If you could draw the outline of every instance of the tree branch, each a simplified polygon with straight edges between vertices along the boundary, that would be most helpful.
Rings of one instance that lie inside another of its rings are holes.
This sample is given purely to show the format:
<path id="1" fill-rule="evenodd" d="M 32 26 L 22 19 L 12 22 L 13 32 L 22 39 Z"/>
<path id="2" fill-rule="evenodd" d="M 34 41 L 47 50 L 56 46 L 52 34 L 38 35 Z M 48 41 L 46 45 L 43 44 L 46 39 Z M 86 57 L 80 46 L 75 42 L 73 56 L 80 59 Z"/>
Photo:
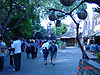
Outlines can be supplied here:
<path id="1" fill-rule="evenodd" d="M 100 6 L 100 0 L 84 0 L 84 2 L 93 3 L 95 3 Z"/>
<path id="2" fill-rule="evenodd" d="M 10 21 L 13 16 L 15 12 L 13 12 L 13 13 L 8 20 L 8 23 Z M 5 26 L 7 25 L 3 26 L 3 30 L 7 27 Z"/>
<path id="3" fill-rule="evenodd" d="M 4 6 L 5 4 L 5 1 L 0 7 L 1 10 Z"/>
<path id="4" fill-rule="evenodd" d="M 6 18 L 3 26 L 5 28 L 8 21 L 10 17 L 10 15 L 12 11 L 13 2 L 14 1 L 10 0 L 10 9 Z"/>
<path id="5" fill-rule="evenodd" d="M 29 16 L 25 15 L 23 18 L 18 21 L 14 27 L 9 28 L 9 30 L 11 30 L 15 28 L 21 23 Z"/>
<path id="6" fill-rule="evenodd" d="M 81 1 L 81 3 L 71 11 L 70 10 L 70 14 L 75 10 L 81 5 L 85 2 Z"/>
<path id="7" fill-rule="evenodd" d="M 25 10 L 21 9 L 21 6 L 18 5 L 16 1 L 15 3 L 16 7 L 18 10 L 20 9 L 20 11 L 24 12 L 26 15 L 21 19 L 17 22 L 15 26 L 8 29 L 6 30 L 11 30 L 15 28 L 21 23 L 28 17 L 27 12 Z"/>

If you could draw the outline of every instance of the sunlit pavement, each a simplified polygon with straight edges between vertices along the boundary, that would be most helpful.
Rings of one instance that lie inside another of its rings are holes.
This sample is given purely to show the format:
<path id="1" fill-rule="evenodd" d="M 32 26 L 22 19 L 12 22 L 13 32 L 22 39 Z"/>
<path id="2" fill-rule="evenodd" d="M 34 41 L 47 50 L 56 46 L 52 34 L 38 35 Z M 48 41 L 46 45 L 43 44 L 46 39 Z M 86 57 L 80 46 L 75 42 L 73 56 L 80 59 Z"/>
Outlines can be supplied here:
<path id="1" fill-rule="evenodd" d="M 43 56 L 41 52 L 39 51 L 41 50 L 39 50 L 37 58 L 33 59 L 27 59 L 26 57 L 26 53 L 22 53 L 21 66 L 21 67 L 20 71 L 17 71 L 13 72 L 11 67 L 10 69 L 9 66 L 9 57 L 8 55 L 5 59 L 5 64 L 4 68 L 2 72 L 0 72 L 0 75 L 77 75 L 77 73 L 79 62 L 79 58 L 80 60 L 82 56 L 81 51 L 79 48 L 73 47 L 65 47 L 67 48 L 63 50 L 59 50 L 57 56 L 56 60 L 56 64 L 54 65 L 53 66 L 50 62 L 50 56 L 48 56 L 48 64 L 46 65 L 44 65 Z"/>

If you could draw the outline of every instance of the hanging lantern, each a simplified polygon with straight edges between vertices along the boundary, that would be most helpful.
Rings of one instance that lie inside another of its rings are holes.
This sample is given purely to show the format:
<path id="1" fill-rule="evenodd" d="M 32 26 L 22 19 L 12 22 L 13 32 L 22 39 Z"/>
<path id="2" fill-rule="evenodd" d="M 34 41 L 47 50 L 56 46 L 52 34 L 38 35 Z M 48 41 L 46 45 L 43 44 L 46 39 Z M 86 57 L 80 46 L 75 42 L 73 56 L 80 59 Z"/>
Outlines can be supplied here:
<path id="1" fill-rule="evenodd" d="M 78 15 L 78 18 L 83 20 L 86 19 L 87 15 L 87 11 L 85 9 L 81 9 L 77 15 Z"/>
<path id="2" fill-rule="evenodd" d="M 56 22 L 56 26 L 59 27 L 61 26 L 61 20 L 57 20 Z"/>
<path id="3" fill-rule="evenodd" d="M 54 11 L 49 14 L 49 18 L 52 22 L 53 21 L 57 19 L 57 16 L 54 12 Z"/>
<path id="4" fill-rule="evenodd" d="M 61 3 L 65 6 L 69 6 L 73 5 L 76 1 L 77 0 L 60 0 Z"/>

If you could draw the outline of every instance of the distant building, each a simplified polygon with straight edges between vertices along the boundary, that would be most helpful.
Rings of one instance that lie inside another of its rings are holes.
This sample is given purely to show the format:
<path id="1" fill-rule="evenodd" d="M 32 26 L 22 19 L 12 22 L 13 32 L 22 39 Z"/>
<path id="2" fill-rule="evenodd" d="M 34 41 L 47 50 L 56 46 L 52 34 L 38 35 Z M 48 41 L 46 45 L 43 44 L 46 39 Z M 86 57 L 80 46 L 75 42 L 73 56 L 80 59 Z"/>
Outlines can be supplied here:
<path id="1" fill-rule="evenodd" d="M 91 39 L 93 40 L 94 35 L 95 37 L 95 42 L 97 45 L 99 40 L 100 42 L 100 13 L 93 12 L 93 18 L 91 18 L 93 19 L 89 18 L 89 16 L 85 19 L 87 20 L 84 20 L 83 30 L 82 34 L 83 36 L 81 37 L 83 37 L 85 41 L 83 42 L 88 42 L 89 43 Z M 92 20 L 92 24 L 91 22 Z M 86 41 L 86 39 L 87 39 L 87 40 Z"/>
<path id="2" fill-rule="evenodd" d="M 96 13 L 95 15 L 94 13 L 93 22 L 93 26 L 92 24 L 94 32 L 97 33 L 95 32 L 100 32 L 100 13 Z"/>
<path id="3" fill-rule="evenodd" d="M 65 41 L 67 46 L 71 46 L 76 44 L 76 37 L 75 32 L 72 25 L 71 25 L 68 31 L 62 35 L 61 34 L 60 38 L 64 43 Z"/>
<path id="4" fill-rule="evenodd" d="M 100 44 L 100 13 L 94 13 L 92 24 L 93 23 L 92 25 L 93 31 L 93 33 L 94 31 L 93 36 L 95 36 L 95 42 L 96 44 Z"/>

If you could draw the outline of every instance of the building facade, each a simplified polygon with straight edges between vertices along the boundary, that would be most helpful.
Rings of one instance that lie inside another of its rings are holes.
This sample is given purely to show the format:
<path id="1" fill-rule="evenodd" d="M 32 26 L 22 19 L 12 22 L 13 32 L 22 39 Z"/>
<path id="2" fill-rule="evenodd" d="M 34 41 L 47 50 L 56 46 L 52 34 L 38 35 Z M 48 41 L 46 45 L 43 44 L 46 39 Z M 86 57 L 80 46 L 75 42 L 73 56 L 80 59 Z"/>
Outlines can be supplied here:
<path id="1" fill-rule="evenodd" d="M 92 40 L 96 41 L 95 42 L 95 44 L 96 44 L 100 43 L 97 41 L 100 41 L 99 37 L 100 39 L 100 13 L 93 12 L 93 18 L 89 18 L 89 15 L 86 20 L 84 20 L 83 30 L 82 35 L 82 36 L 84 40 L 85 43 L 86 41 L 88 45 L 91 39 Z M 94 38 L 95 39 L 93 39 L 93 38 Z"/>

